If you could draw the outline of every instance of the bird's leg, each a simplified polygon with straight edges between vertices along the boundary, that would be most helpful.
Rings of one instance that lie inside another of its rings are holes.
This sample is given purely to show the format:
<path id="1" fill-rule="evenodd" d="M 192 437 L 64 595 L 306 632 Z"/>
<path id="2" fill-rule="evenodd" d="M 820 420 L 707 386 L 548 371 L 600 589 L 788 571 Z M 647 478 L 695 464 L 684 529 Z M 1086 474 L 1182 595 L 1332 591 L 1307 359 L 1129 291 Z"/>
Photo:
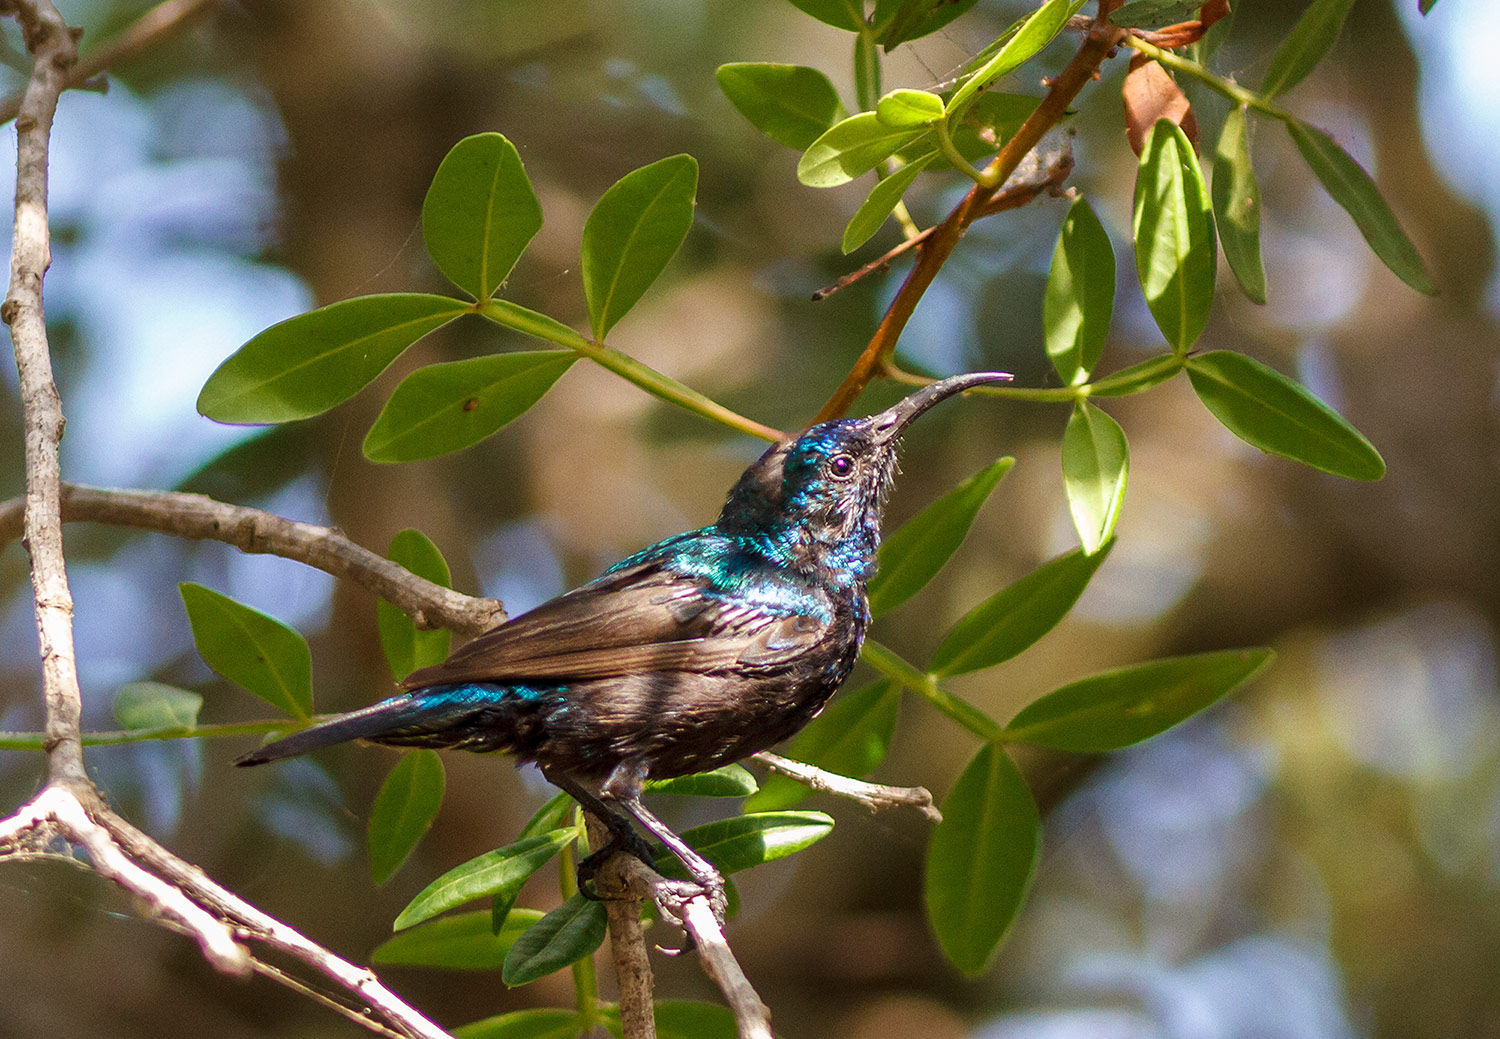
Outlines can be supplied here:
<path id="1" fill-rule="evenodd" d="M 544 771 L 547 780 L 568 794 L 609 830 L 610 838 L 608 842 L 579 862 L 576 871 L 579 892 L 589 899 L 599 900 L 599 896 L 591 889 L 591 882 L 605 862 L 617 852 L 623 851 L 636 857 L 648 866 L 655 867 L 655 859 L 651 847 L 632 827 L 629 820 L 610 807 L 601 799 L 571 777 L 564 774 Z"/>
<path id="2" fill-rule="evenodd" d="M 628 762 L 618 765 L 601 787 L 601 799 L 616 803 L 653 835 L 682 863 L 692 881 L 698 885 L 707 897 L 721 928 L 724 923 L 727 905 L 724 882 L 717 869 L 684 841 L 645 807 L 641 800 L 647 770 L 645 764 Z"/>

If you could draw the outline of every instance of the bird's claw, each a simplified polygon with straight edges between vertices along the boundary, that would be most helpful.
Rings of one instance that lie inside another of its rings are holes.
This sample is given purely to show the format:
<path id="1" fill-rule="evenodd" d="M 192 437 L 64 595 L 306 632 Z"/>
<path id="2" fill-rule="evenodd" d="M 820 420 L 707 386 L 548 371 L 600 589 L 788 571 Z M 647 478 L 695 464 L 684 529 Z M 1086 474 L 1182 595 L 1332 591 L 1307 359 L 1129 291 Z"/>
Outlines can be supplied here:
<path id="1" fill-rule="evenodd" d="M 633 856 L 649 867 L 655 868 L 655 857 L 651 845 L 632 830 L 623 830 L 612 834 L 610 840 L 579 862 L 576 868 L 577 890 L 587 899 L 594 901 L 607 901 L 592 885 L 601 868 L 617 853 L 622 852 Z"/>

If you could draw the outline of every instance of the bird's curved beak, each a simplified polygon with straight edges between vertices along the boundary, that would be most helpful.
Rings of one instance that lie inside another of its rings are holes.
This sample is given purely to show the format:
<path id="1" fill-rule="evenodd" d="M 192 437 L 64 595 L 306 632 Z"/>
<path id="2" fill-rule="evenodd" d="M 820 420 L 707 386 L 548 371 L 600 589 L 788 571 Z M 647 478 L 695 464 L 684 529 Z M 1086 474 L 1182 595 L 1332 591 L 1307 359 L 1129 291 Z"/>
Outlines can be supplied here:
<path id="1" fill-rule="evenodd" d="M 929 385 L 905 398 L 886 410 L 871 416 L 867 420 L 878 442 L 883 444 L 895 442 L 916 418 L 941 401 L 979 385 L 1011 381 L 1012 375 L 1004 372 L 977 372 L 955 376 Z"/>

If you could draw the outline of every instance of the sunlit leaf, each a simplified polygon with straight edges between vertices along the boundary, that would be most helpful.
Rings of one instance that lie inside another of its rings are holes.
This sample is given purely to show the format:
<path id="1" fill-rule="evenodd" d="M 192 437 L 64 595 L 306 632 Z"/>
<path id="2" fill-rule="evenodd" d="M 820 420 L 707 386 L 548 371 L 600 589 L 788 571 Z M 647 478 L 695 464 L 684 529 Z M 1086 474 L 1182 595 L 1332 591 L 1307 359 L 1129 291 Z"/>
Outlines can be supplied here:
<path id="1" fill-rule="evenodd" d="M 377 601 L 377 625 L 382 647 L 393 676 L 398 682 L 414 670 L 439 663 L 448 656 L 452 636 L 447 629 L 419 630 L 409 616 L 383 600 Z M 451 587 L 451 575 L 447 564 L 438 548 L 421 531 L 409 528 L 398 533 L 392 541 L 386 557 L 417 576 L 445 587 Z"/>
<path id="2" fill-rule="evenodd" d="M 591 954 L 602 944 L 607 928 L 606 913 L 602 903 L 575 894 L 528 929 L 514 942 L 504 961 L 502 977 L 507 985 L 513 987 L 523 985 L 566 967 Z"/>
<path id="3" fill-rule="evenodd" d="M 717 83 L 728 99 L 756 128 L 786 146 L 803 151 L 827 129 L 846 115 L 835 89 L 823 72 L 805 66 L 765 63 L 732 63 L 720 66 L 716 72 Z"/>
<path id="4" fill-rule="evenodd" d="M 1275 98 L 1301 82 L 1332 48 L 1353 4 L 1353 0 L 1313 0 L 1300 17 L 1271 59 L 1260 93 L 1267 99 Z"/>
<path id="5" fill-rule="evenodd" d="M 1362 434 L 1305 388 L 1272 369 L 1244 355 L 1227 351 L 1214 351 L 1189 358 L 1186 366 L 1194 391 L 1213 414 L 1232 433 L 1261 450 L 1298 461 L 1325 472 L 1357 480 L 1378 480 L 1385 474 L 1385 465 L 1378 452 Z"/>
<path id="6" fill-rule="evenodd" d="M 880 229 L 917 175 L 938 157 L 934 152 L 906 164 L 879 182 L 858 209 L 845 229 L 842 240 L 842 251 L 847 254 L 860 247 Z"/>
<path id="7" fill-rule="evenodd" d="M 1292 120 L 1285 124 L 1300 152 L 1329 195 L 1351 216 L 1362 235 L 1380 260 L 1403 281 L 1415 290 L 1434 296 L 1437 290 L 1422 258 L 1401 227 L 1371 178 L 1354 160 L 1327 135 L 1314 127 Z"/>
<path id="8" fill-rule="evenodd" d="M 240 685 L 274 707 L 302 720 L 310 717 L 312 708 L 311 663 L 309 647 L 301 634 L 269 616 L 199 584 L 181 583 L 178 587 L 186 608 L 196 647 L 207 664 L 220 675 Z"/>
<path id="9" fill-rule="evenodd" d="M 1115 256 L 1108 235 L 1085 199 L 1080 198 L 1073 204 L 1064 220 L 1054 252 L 1043 302 L 1043 323 L 1047 351 L 1056 371 L 1067 386 L 1081 384 L 1101 358 L 1113 310 L 1115 283 Z"/>
<path id="10" fill-rule="evenodd" d="M 417 926 L 394 936 L 376 948 L 371 954 L 372 961 L 377 964 L 457 969 L 492 970 L 501 968 L 508 952 L 518 938 L 544 915 L 540 911 L 517 908 L 497 935 L 491 930 L 488 912 L 476 912 L 457 914 Z"/>
<path id="11" fill-rule="evenodd" d="M 1025 901 L 1040 852 L 1041 840 L 1039 813 L 1024 780 L 1002 746 L 987 743 L 964 771 L 941 807 L 943 819 L 934 832 L 928 849 L 925 888 L 928 919 L 947 958 L 965 974 L 975 975 L 986 967 Z"/>
<path id="12" fill-rule="evenodd" d="M 856 692 L 839 697 L 798 735 L 786 752 L 788 757 L 839 775 L 860 778 L 872 771 L 883 761 L 894 733 L 900 704 L 901 684 L 888 681 L 879 681 Z M 806 799 L 813 792 L 806 785 L 774 772 L 744 806 L 747 814 L 791 808 Z"/>
<path id="13" fill-rule="evenodd" d="M 372 879 L 376 885 L 384 884 L 403 864 L 430 827 L 442 803 L 445 785 L 444 765 L 434 750 L 419 749 L 404 754 L 386 778 L 373 803 L 368 824 L 368 844 Z"/>
<path id="14" fill-rule="evenodd" d="M 885 539 L 879 550 L 877 571 L 867 584 L 871 613 L 878 616 L 896 607 L 921 590 L 942 567 L 963 542 L 980 508 L 1014 463 L 1014 458 L 1004 457 L 965 480 L 909 520 Z"/>
<path id="15" fill-rule="evenodd" d="M 1153 737 L 1211 705 L 1266 666 L 1275 656 L 1268 648 L 1216 652 L 1166 659 L 1110 671 L 1074 682 L 1045 695 L 1020 711 L 1006 728 L 1006 740 L 1077 752 L 1107 752 Z"/>
<path id="16" fill-rule="evenodd" d="M 925 91 L 902 88 L 893 91 L 880 99 L 876 112 L 879 121 L 886 126 L 900 128 L 922 127 L 942 118 L 944 111 L 943 99 L 936 94 Z"/>
<path id="17" fill-rule="evenodd" d="M 1111 539 L 1123 504 L 1129 469 L 1128 444 L 1123 430 L 1109 415 L 1085 399 L 1076 404 L 1064 433 L 1061 456 L 1066 495 L 1072 517 L 1086 554 L 1094 554 Z"/>
<path id="18" fill-rule="evenodd" d="M 1206 326 L 1213 299 L 1217 251 L 1207 191 L 1195 152 L 1180 127 L 1164 121 L 1155 125 L 1142 152 L 1136 186 L 1133 223 L 1138 276 L 1150 309 L 1161 331 L 1179 354 L 1188 351 Z"/>
<path id="19" fill-rule="evenodd" d="M 490 436 L 532 407 L 576 360 L 578 355 L 566 349 L 495 354 L 426 366 L 410 374 L 397 386 L 365 438 L 362 451 L 369 460 L 385 463 L 413 461 L 464 449 Z"/>
<path id="20" fill-rule="evenodd" d="M 472 859 L 450 870 L 429 884 L 398 916 L 393 925 L 396 930 L 404 929 L 473 900 L 494 895 L 503 891 L 517 891 L 533 873 L 557 854 L 564 845 L 578 836 L 577 829 L 566 827 L 524 839 Z"/>
<path id="21" fill-rule="evenodd" d="M 585 1023 L 579 1011 L 559 1008 L 532 1008 L 508 1013 L 484 1019 L 453 1029 L 454 1039 L 578 1039 Z"/>
<path id="22" fill-rule="evenodd" d="M 392 294 L 355 297 L 288 319 L 259 333 L 222 363 L 205 384 L 197 400 L 197 411 L 212 420 L 233 424 L 281 423 L 318 415 L 356 394 L 417 340 L 470 310 L 466 303 L 447 297 L 419 294 Z"/>
<path id="23" fill-rule="evenodd" d="M 680 836 L 721 872 L 728 874 L 787 857 L 806 848 L 831 832 L 835 821 L 825 813 L 805 811 L 780 811 L 742 815 L 717 821 L 683 831 Z M 658 870 L 669 876 L 685 876 L 681 864 L 670 854 L 658 848 Z"/>
<path id="24" fill-rule="evenodd" d="M 860 32 L 864 26 L 863 0 L 789 0 L 792 4 L 805 13 L 826 24 L 852 32 Z"/>
<path id="25" fill-rule="evenodd" d="M 881 123 L 875 112 L 864 112 L 841 121 L 824 133 L 806 150 L 798 164 L 797 173 L 800 182 L 810 187 L 833 187 L 847 182 L 870 171 L 901 148 L 927 132 L 920 128 L 893 128 Z"/>
<path id="26" fill-rule="evenodd" d="M 594 207 L 585 224 L 582 247 L 582 273 L 595 339 L 600 339 L 629 311 L 658 277 L 682 243 L 691 227 L 698 176 L 697 161 L 684 154 L 666 158 L 631 172 L 609 188 Z"/>
<path id="27" fill-rule="evenodd" d="M 438 167 L 422 207 L 422 236 L 433 261 L 455 285 L 479 299 L 489 298 L 510 273 L 524 249 L 542 225 L 542 210 L 514 145 L 501 134 L 491 132 L 469 136 L 456 143 Z"/>
<path id="28" fill-rule="evenodd" d="M 118 723 L 126 730 L 177 729 L 191 729 L 196 727 L 198 714 L 204 699 L 199 694 L 157 682 L 142 681 L 125 684 L 117 691 L 113 704 L 113 713 Z"/>
<path id="29" fill-rule="evenodd" d="M 661 780 L 648 781 L 645 789 L 649 792 L 693 796 L 726 797 L 747 797 L 757 790 L 756 780 L 750 772 L 738 764 L 732 764 L 707 772 Z"/>
<path id="30" fill-rule="evenodd" d="M 1264 304 L 1266 300 L 1266 276 L 1263 268 L 1260 240 L 1260 195 L 1252 164 L 1249 146 L 1247 109 L 1240 107 L 1231 110 L 1225 120 L 1215 155 L 1212 184 L 1212 201 L 1219 237 L 1232 272 L 1245 294 L 1254 302 Z"/>
<path id="31" fill-rule="evenodd" d="M 951 630 L 934 655 L 930 671 L 944 677 L 991 667 L 1019 654 L 1056 626 L 1073 606 L 1108 553 L 1108 544 L 1092 555 L 1077 551 L 1055 558 L 971 610 Z"/>
<path id="32" fill-rule="evenodd" d="M 963 82 L 948 102 L 947 110 L 950 114 L 961 112 L 980 90 L 1022 65 L 1045 47 L 1060 32 L 1075 6 L 1070 0 L 1048 0 L 1040 8 L 1030 15 L 1009 40 L 982 66 Z"/>

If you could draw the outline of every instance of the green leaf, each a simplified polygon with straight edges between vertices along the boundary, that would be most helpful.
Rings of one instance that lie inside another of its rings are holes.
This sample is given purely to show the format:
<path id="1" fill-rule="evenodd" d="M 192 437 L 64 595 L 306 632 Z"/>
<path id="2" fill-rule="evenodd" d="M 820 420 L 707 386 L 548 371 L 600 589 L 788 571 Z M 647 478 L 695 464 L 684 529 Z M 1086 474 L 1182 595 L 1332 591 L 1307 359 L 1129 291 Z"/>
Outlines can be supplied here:
<path id="1" fill-rule="evenodd" d="M 557 854 L 564 845 L 578 836 L 576 828 L 566 827 L 528 838 L 476 857 L 444 873 L 414 898 L 395 920 L 393 929 L 401 930 L 475 899 L 518 890 L 533 873 Z"/>
<path id="2" fill-rule="evenodd" d="M 454 1039 L 578 1039 L 585 1023 L 580 1012 L 559 1008 L 533 1008 L 503 1014 L 480 1020 L 453 1030 Z"/>
<path id="3" fill-rule="evenodd" d="M 897 89 L 881 98 L 876 109 L 877 117 L 882 124 L 896 128 L 924 127 L 942 118 L 944 113 L 943 99 L 936 94 L 921 90 Z"/>
<path id="4" fill-rule="evenodd" d="M 1217 254 L 1208 195 L 1193 147 L 1180 128 L 1163 119 L 1152 128 L 1141 156 L 1135 194 L 1133 223 L 1138 276 L 1153 316 L 1168 341 L 1178 353 L 1185 353 L 1202 333 L 1212 306 Z"/>
<path id="5" fill-rule="evenodd" d="M 768 63 L 733 63 L 719 66 L 715 76 L 722 91 L 739 112 L 758 129 L 780 143 L 799 151 L 804 150 L 826 130 L 846 115 L 835 89 L 823 72 L 803 66 Z"/>
<path id="6" fill-rule="evenodd" d="M 594 207 L 585 223 L 582 246 L 582 273 L 595 339 L 600 340 L 628 312 L 657 278 L 683 242 L 691 226 L 698 175 L 697 161 L 682 153 L 658 161 L 631 172 L 609 188 Z"/>
<path id="7" fill-rule="evenodd" d="M 1080 550 L 1055 558 L 968 612 L 948 634 L 935 653 L 930 671 L 939 676 L 951 676 L 991 667 L 1019 654 L 1058 624 L 1081 595 L 1091 577 L 1108 554 L 1109 545 L 1090 555 Z"/>
<path id="8" fill-rule="evenodd" d="M 282 423 L 321 414 L 357 393 L 417 340 L 470 310 L 466 303 L 447 297 L 412 293 L 364 296 L 338 302 L 283 321 L 259 333 L 222 363 L 205 384 L 196 402 L 199 413 L 217 422 L 235 424 Z"/>
<path id="9" fill-rule="evenodd" d="M 789 0 L 795 7 L 816 19 L 829 25 L 852 32 L 861 32 L 864 27 L 863 0 Z"/>
<path id="10" fill-rule="evenodd" d="M 657 1039 L 737 1039 L 739 1034 L 733 1012 L 727 1007 L 715 1004 L 682 1000 L 657 1000 L 654 1009 Z"/>
<path id="11" fill-rule="evenodd" d="M 901 683 L 882 680 L 836 700 L 800 733 L 787 751 L 787 756 L 836 774 L 857 778 L 867 775 L 883 761 L 894 733 L 900 704 Z M 773 773 L 759 791 L 745 803 L 745 812 L 752 813 L 790 808 L 805 800 L 812 792 L 806 785 L 783 775 Z"/>
<path id="12" fill-rule="evenodd" d="M 831 187 L 846 183 L 870 171 L 901 148 L 924 134 L 925 130 L 887 127 L 874 112 L 864 112 L 837 123 L 822 135 L 806 150 L 798 164 L 797 175 L 800 182 L 811 187 Z"/>
<path id="13" fill-rule="evenodd" d="M 197 724 L 197 717 L 204 699 L 199 694 L 157 682 L 141 681 L 126 684 L 117 691 L 113 704 L 114 716 L 123 729 L 130 730 L 172 729 L 194 729 Z"/>
<path id="14" fill-rule="evenodd" d="M 918 174 L 938 157 L 938 153 L 932 152 L 905 165 L 879 182 L 860 206 L 845 229 L 842 240 L 842 250 L 846 255 L 862 245 L 879 230 Z"/>
<path id="15" fill-rule="evenodd" d="M 1287 129 L 1305 160 L 1331 197 L 1349 213 L 1365 239 L 1380 260 L 1403 281 L 1414 289 L 1428 295 L 1435 295 L 1437 290 L 1422 258 L 1401 227 L 1369 175 L 1327 135 L 1313 127 L 1291 120 L 1286 123 Z"/>
<path id="16" fill-rule="evenodd" d="M 947 104 L 947 112 L 951 114 L 961 112 L 982 89 L 1022 65 L 1048 45 L 1062 29 L 1071 13 L 1073 5 L 1069 0 L 1049 0 L 1033 13 L 995 54 L 959 87 Z"/>
<path id="17" fill-rule="evenodd" d="M 1226 428 L 1243 440 L 1261 450 L 1295 460 L 1331 474 L 1366 481 L 1381 479 L 1386 467 L 1379 453 L 1361 433 L 1306 389 L 1272 369 L 1244 355 L 1227 351 L 1215 351 L 1189 358 L 1186 366 L 1192 386 L 1202 402 Z"/>
<path id="18" fill-rule="evenodd" d="M 805 811 L 781 811 L 741 815 L 686 830 L 679 835 L 720 871 L 728 874 L 787 857 L 806 848 L 831 832 L 835 821 L 825 813 Z M 658 870 L 668 876 L 685 876 L 683 868 L 676 858 L 657 846 Z"/>
<path id="19" fill-rule="evenodd" d="M 680 795 L 718 797 L 747 797 L 757 791 L 757 784 L 753 775 L 739 764 L 732 764 L 707 772 L 661 780 L 647 781 L 646 792 Z"/>
<path id="20" fill-rule="evenodd" d="M 1123 396 L 1145 391 L 1175 376 L 1185 366 L 1185 359 L 1173 353 L 1158 356 L 1125 368 L 1090 385 L 1090 396 Z"/>
<path id="21" fill-rule="evenodd" d="M 203 659 L 215 672 L 250 691 L 274 707 L 300 719 L 309 719 L 312 707 L 311 662 L 308 644 L 298 632 L 269 616 L 210 589 L 193 583 L 181 583 L 178 587 L 186 608 L 196 646 Z"/>
<path id="22" fill-rule="evenodd" d="M 877 38 L 887 52 L 906 42 L 932 34 L 942 28 L 974 6 L 977 0 L 877 0 L 873 18 Z"/>
<path id="23" fill-rule="evenodd" d="M 1231 270 L 1241 288 L 1252 301 L 1262 304 L 1266 303 L 1266 278 L 1262 261 L 1260 239 L 1260 195 L 1251 160 L 1248 137 L 1247 111 L 1243 106 L 1230 110 L 1223 127 L 1215 155 L 1212 184 L 1212 203 L 1220 239 Z"/>
<path id="24" fill-rule="evenodd" d="M 439 663 L 446 658 L 450 650 L 451 636 L 447 629 L 419 630 L 406 614 L 383 600 L 377 600 L 377 626 L 382 647 L 394 679 L 399 682 L 414 670 Z M 447 564 L 438 548 L 419 530 L 409 528 L 398 533 L 392 541 L 386 557 L 417 576 L 445 587 L 451 587 L 451 575 Z"/>
<path id="25" fill-rule="evenodd" d="M 605 909 L 601 902 L 587 899 L 581 894 L 575 894 L 528 929 L 512 946 L 504 961 L 502 977 L 507 986 L 515 987 L 529 983 L 568 966 L 592 954 L 603 942 L 607 926 Z"/>
<path id="26" fill-rule="evenodd" d="M 1250 678 L 1275 658 L 1271 649 L 1223 651 L 1171 658 L 1102 673 L 1070 684 L 1044 696 L 1020 711 L 1006 728 L 1005 740 L 1076 752 L 1107 752 L 1136 743 L 1161 733 L 1207 707 Z"/>
<path id="27" fill-rule="evenodd" d="M 520 909 L 514 911 L 498 934 L 491 931 L 488 912 L 462 913 L 429 922 L 396 935 L 376 948 L 371 955 L 372 961 L 377 964 L 455 969 L 489 970 L 500 969 L 508 952 L 519 937 L 543 916 L 538 910 Z"/>
<path id="28" fill-rule="evenodd" d="M 1047 352 L 1062 381 L 1068 385 L 1082 385 L 1101 357 L 1111 320 L 1115 286 L 1115 257 L 1108 235 L 1085 199 L 1080 198 L 1073 204 L 1064 220 L 1054 252 L 1043 302 L 1043 320 Z"/>
<path id="29" fill-rule="evenodd" d="M 1203 0 L 1132 0 L 1111 13 L 1108 20 L 1122 28 L 1154 28 L 1189 20 L 1203 4 Z"/>
<path id="30" fill-rule="evenodd" d="M 1041 837 L 1038 809 L 1019 771 L 1001 745 L 986 744 L 962 774 L 941 807 L 943 819 L 934 832 L 928 849 L 925 888 L 928 919 L 947 958 L 964 973 L 975 976 L 988 964 L 1024 903 L 1040 853 Z"/>
<path id="31" fill-rule="evenodd" d="M 368 842 L 372 880 L 377 886 L 386 883 L 403 864 L 430 827 L 442 803 L 445 785 L 444 765 L 434 750 L 420 749 L 404 754 L 388 775 L 373 803 L 368 824 Z"/>
<path id="32" fill-rule="evenodd" d="M 410 374 L 397 386 L 365 438 L 362 451 L 372 462 L 391 463 L 429 458 L 467 448 L 491 435 L 532 407 L 577 359 L 577 354 L 567 349 L 503 353 L 426 366 Z"/>
<path id="33" fill-rule="evenodd" d="M 1014 458 L 1003 457 L 961 483 L 913 517 L 885 539 L 879 550 L 877 571 L 867 584 L 872 615 L 882 615 L 904 602 L 927 584 L 963 542 L 980 508 L 1014 463 Z"/>
<path id="34" fill-rule="evenodd" d="M 1419 0 L 1418 8 L 1420 13 L 1425 16 L 1436 4 L 1437 0 Z"/>
<path id="35" fill-rule="evenodd" d="M 872 112 L 882 92 L 882 66 L 880 52 L 872 34 L 862 32 L 854 38 L 853 65 L 858 108 Z"/>
<path id="36" fill-rule="evenodd" d="M 1353 0 L 1313 0 L 1300 17 L 1271 60 L 1260 94 L 1268 100 L 1274 99 L 1302 81 L 1332 48 L 1353 4 Z"/>
<path id="37" fill-rule="evenodd" d="M 437 170 L 422 206 L 422 232 L 427 249 L 436 266 L 457 286 L 480 300 L 489 298 L 504 281 L 543 221 L 541 208 L 514 145 L 501 134 L 492 132 L 465 137 L 449 151 Z"/>
<path id="38" fill-rule="evenodd" d="M 1085 400 L 1079 400 L 1064 432 L 1061 455 L 1066 494 L 1071 514 L 1086 554 L 1093 555 L 1111 540 L 1122 507 L 1129 470 L 1128 444 L 1123 430 L 1109 415 Z"/>

